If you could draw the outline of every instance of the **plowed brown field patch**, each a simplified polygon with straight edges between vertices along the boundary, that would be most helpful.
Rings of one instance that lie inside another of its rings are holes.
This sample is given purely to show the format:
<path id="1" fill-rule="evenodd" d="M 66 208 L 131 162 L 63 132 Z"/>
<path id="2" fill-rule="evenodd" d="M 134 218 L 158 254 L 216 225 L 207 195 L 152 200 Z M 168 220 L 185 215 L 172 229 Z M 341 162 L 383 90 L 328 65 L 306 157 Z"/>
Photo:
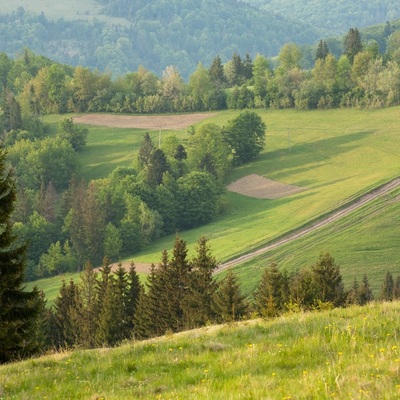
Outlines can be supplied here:
<path id="1" fill-rule="evenodd" d="M 168 115 L 133 116 L 127 115 L 103 114 L 87 114 L 80 116 L 74 118 L 74 122 L 83 124 L 119 128 L 132 128 L 156 130 L 161 129 L 184 129 L 196 123 L 213 116 L 215 114 L 209 113 L 196 113 L 194 114 Z"/>
<path id="2" fill-rule="evenodd" d="M 262 199 L 275 199 L 291 195 L 306 189 L 291 185 L 284 184 L 255 174 L 251 174 L 240 179 L 232 183 L 227 187 L 229 191 L 241 194 L 247 196 Z"/>

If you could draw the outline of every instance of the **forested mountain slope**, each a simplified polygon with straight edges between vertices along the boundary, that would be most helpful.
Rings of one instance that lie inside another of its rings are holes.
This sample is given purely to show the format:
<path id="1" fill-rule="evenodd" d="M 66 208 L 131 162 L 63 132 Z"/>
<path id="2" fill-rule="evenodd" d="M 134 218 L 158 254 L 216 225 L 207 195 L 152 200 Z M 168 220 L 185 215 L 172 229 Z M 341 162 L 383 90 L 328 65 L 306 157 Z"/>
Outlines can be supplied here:
<path id="1" fill-rule="evenodd" d="M 272 12 L 282 15 L 290 15 L 293 19 L 306 22 L 325 31 L 330 34 L 342 34 L 351 27 L 364 27 L 396 19 L 400 17 L 400 3 L 395 0 L 354 0 L 350 1 L 338 0 L 265 0 L 244 0 L 248 3 L 260 7 L 263 11 Z"/>
<path id="2" fill-rule="evenodd" d="M 294 21 L 269 11 L 259 11 L 256 7 L 234 0 L 209 0 L 205 1 L 159 0 L 133 2 L 124 0 L 106 1 L 98 1 L 93 10 L 88 10 L 88 2 L 83 1 L 81 12 L 74 1 L 69 11 L 63 2 L 54 3 L 43 1 L 42 9 L 35 0 L 30 3 L 16 2 L 13 12 L 8 1 L 0 0 L 0 50 L 12 55 L 26 46 L 38 53 L 67 64 L 96 67 L 102 70 L 108 69 L 118 74 L 134 70 L 141 64 L 157 73 L 161 72 L 167 65 L 176 65 L 184 77 L 194 70 L 200 61 L 206 65 L 210 64 L 216 54 L 220 54 L 223 61 L 228 60 L 235 51 L 241 54 L 249 53 L 253 57 L 259 52 L 267 56 L 275 56 L 284 43 L 295 40 L 297 44 L 312 44 L 321 38 L 322 32 L 307 23 Z M 57 15 L 56 6 L 60 11 Z M 19 3 L 24 5 L 18 8 Z"/>

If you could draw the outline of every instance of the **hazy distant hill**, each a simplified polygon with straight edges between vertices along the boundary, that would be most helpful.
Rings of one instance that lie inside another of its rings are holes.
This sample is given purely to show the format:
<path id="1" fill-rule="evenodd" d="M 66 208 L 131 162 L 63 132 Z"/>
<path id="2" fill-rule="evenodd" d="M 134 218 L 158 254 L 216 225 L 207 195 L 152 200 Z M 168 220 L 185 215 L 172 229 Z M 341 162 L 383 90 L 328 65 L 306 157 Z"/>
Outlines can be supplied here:
<path id="1" fill-rule="evenodd" d="M 194 70 L 199 61 L 205 64 L 210 64 L 215 55 L 220 54 L 223 61 L 228 60 L 235 51 L 243 55 L 248 52 L 252 57 L 258 52 L 268 56 L 276 55 L 283 44 L 289 41 L 295 41 L 299 44 L 313 43 L 321 37 L 321 31 L 304 22 L 296 22 L 268 11 L 259 11 L 256 7 L 234 0 L 155 0 L 149 1 L 107 0 L 97 1 L 96 6 L 91 10 L 89 1 L 83 0 L 80 5 L 75 1 L 69 2 L 65 1 L 51 2 L 47 0 L 27 2 L 17 1 L 13 3 L 15 9 L 22 4 L 17 11 L 11 12 L 12 6 L 8 0 L 0 0 L 0 38 L 0 51 L 5 51 L 11 55 L 24 46 L 28 46 L 34 51 L 64 63 L 89 65 L 103 70 L 107 68 L 117 73 L 123 73 L 135 69 L 141 64 L 159 73 L 168 65 L 176 65 L 185 77 Z"/>
<path id="2" fill-rule="evenodd" d="M 268 12 L 274 12 L 283 15 L 289 15 L 294 19 L 305 22 L 324 30 L 330 34 L 338 34 L 343 33 L 351 27 L 364 27 L 400 18 L 400 2 L 396 0 L 312 0 L 243 0 L 250 4 L 255 5 Z"/>

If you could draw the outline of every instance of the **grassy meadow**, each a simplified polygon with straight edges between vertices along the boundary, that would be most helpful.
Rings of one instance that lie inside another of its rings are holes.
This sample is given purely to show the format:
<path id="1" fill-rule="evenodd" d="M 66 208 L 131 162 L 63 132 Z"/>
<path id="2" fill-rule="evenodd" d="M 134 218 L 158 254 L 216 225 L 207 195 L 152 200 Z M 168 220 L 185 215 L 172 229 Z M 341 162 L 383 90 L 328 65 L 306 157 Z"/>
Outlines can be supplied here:
<path id="1" fill-rule="evenodd" d="M 21 362 L 0 366 L 0 399 L 108 399 L 211 399 L 215 400 L 244 399 L 344 399 L 398 399 L 400 395 L 400 349 L 398 319 L 400 311 L 400 303 L 396 302 L 310 313 L 286 315 L 272 320 L 251 320 L 229 325 L 208 327 L 142 342 L 128 342 L 118 348 L 108 349 L 66 351 Z"/>
<path id="2" fill-rule="evenodd" d="M 249 174 L 255 173 L 281 182 L 302 187 L 304 191 L 285 198 L 273 200 L 261 200 L 228 192 L 229 204 L 228 211 L 208 225 L 180 233 L 188 243 L 191 253 L 200 235 L 205 235 L 209 240 L 214 255 L 222 262 L 258 247 L 323 215 L 398 175 L 400 168 L 400 107 L 377 110 L 362 110 L 346 109 L 319 111 L 275 110 L 257 110 L 267 125 L 265 149 L 257 159 L 232 171 L 225 182 L 229 183 Z M 371 283 L 377 290 L 385 271 L 400 273 L 397 224 L 393 223 L 398 215 L 398 206 L 395 201 L 382 215 L 383 222 L 377 214 L 374 220 L 365 220 L 374 216 L 368 207 L 334 225 L 323 234 L 319 231 L 263 258 L 252 261 L 237 269 L 250 290 L 259 275 L 247 275 L 248 269 L 258 269 L 273 257 L 283 267 L 291 270 L 314 263 L 321 251 L 330 251 L 342 267 L 342 272 L 348 282 L 364 271 L 372 273 L 371 278 L 380 280 Z M 88 144 L 80 157 L 82 172 L 87 180 L 106 177 L 116 166 L 135 164 L 136 156 L 146 130 L 113 128 L 89 126 Z M 147 262 L 159 262 L 162 249 L 171 249 L 174 239 L 172 235 L 161 239 L 139 253 L 128 256 L 127 260 Z M 223 111 L 197 125 L 211 122 L 222 125 L 237 115 L 240 111 Z M 189 135 L 185 129 L 174 132 L 162 131 L 162 138 L 172 132 L 184 142 Z M 61 116 L 51 116 L 44 119 L 54 126 Z M 149 131 L 154 143 L 158 143 L 159 131 Z M 355 226 L 345 232 L 353 220 Z"/>

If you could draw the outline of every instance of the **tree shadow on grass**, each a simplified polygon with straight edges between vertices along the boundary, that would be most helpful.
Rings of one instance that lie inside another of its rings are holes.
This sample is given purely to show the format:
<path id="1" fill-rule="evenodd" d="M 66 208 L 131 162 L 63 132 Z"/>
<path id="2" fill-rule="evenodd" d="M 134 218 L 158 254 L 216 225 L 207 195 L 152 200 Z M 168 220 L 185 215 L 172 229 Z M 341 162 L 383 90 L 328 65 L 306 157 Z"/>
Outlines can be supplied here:
<path id="1" fill-rule="evenodd" d="M 321 139 L 310 143 L 294 144 L 290 149 L 278 149 L 269 153 L 267 143 L 266 147 L 266 151 L 260 155 L 257 159 L 250 163 L 243 165 L 239 168 L 243 176 L 254 172 L 260 164 L 260 170 L 266 172 L 269 170 L 274 173 L 274 179 L 282 179 L 296 172 L 297 173 L 319 165 L 331 163 L 334 165 L 338 163 L 333 160 L 336 156 L 353 150 L 358 147 L 358 142 L 374 134 L 374 131 L 365 131 L 327 138 Z"/>

